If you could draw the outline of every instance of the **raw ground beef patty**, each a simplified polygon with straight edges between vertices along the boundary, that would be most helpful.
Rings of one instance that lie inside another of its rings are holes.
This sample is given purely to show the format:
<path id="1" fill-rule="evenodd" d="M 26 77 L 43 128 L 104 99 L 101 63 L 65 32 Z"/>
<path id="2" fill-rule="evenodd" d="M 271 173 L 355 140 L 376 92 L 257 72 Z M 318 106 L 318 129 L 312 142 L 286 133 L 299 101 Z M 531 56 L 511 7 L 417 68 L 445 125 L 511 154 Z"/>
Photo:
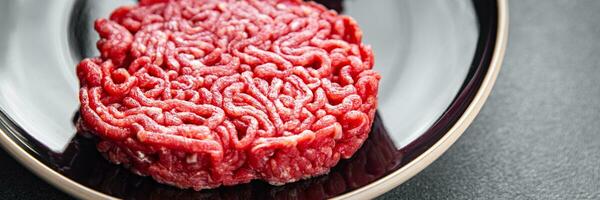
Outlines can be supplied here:
<path id="1" fill-rule="evenodd" d="M 159 1 L 145 0 L 138 5 L 121 7 L 115 10 L 108 19 L 98 19 L 94 25 L 101 38 L 97 44 L 101 57 L 84 59 L 76 66 L 80 84 L 81 117 L 78 126 L 80 131 L 94 134 L 100 138 L 97 148 L 111 162 L 123 165 L 138 174 L 153 177 L 156 181 L 184 188 L 202 189 L 249 182 L 254 179 L 261 179 L 277 185 L 326 173 L 342 158 L 349 158 L 362 144 L 368 136 L 377 105 L 377 92 L 380 76 L 373 70 L 373 51 L 361 42 L 362 33 L 354 20 L 347 16 L 340 15 L 315 3 L 296 0 L 232 0 L 226 1 L 204 0 Z"/>

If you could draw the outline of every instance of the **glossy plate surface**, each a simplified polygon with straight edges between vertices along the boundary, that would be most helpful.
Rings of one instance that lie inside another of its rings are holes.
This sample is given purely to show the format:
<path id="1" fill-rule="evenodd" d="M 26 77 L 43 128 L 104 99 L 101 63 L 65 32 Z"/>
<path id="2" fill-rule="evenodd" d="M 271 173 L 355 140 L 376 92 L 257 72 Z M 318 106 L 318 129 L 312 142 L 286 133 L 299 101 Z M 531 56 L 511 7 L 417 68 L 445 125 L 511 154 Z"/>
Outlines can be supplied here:
<path id="1" fill-rule="evenodd" d="M 94 19 L 107 16 L 115 7 L 135 3 L 127 0 L 113 0 L 35 1 L 0 1 L 0 64 L 0 132 L 2 144 L 20 160 L 33 158 L 40 166 L 28 166 L 37 174 L 49 173 L 43 170 L 53 169 L 52 176 L 40 176 L 69 180 L 67 186 L 58 186 L 72 193 L 88 192 L 84 195 L 74 194 L 83 197 L 102 197 L 100 193 L 121 198 L 189 198 L 205 197 L 216 198 L 249 197 L 260 199 L 298 198 L 303 199 L 328 198 L 355 193 L 360 189 L 402 168 L 425 152 L 443 137 L 465 112 L 478 92 L 490 65 L 496 39 L 498 6 L 495 1 L 455 1 L 437 0 L 415 1 L 380 0 L 376 1 L 360 0 L 321 0 L 326 6 L 356 18 L 364 32 L 365 43 L 372 45 L 376 56 L 375 69 L 382 73 L 378 112 L 371 135 L 360 150 L 351 159 L 342 161 L 327 175 L 277 187 L 258 181 L 233 187 L 226 187 L 198 192 L 178 189 L 155 183 L 152 179 L 137 176 L 120 167 L 108 163 L 95 151 L 94 140 L 77 136 L 72 122 L 78 108 L 75 66 L 82 58 L 96 56 L 95 42 L 98 38 L 92 27 Z"/>

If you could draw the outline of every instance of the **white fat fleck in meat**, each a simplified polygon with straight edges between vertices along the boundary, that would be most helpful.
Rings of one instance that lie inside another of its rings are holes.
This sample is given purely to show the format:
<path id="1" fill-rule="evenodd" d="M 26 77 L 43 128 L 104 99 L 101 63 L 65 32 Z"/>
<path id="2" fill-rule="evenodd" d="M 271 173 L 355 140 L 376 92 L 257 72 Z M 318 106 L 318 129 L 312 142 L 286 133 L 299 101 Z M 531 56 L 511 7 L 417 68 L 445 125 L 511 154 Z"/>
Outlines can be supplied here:
<path id="1" fill-rule="evenodd" d="M 146 154 L 140 151 L 136 151 L 136 155 L 139 161 L 146 163 L 151 163 L 151 161 L 146 155 Z"/>

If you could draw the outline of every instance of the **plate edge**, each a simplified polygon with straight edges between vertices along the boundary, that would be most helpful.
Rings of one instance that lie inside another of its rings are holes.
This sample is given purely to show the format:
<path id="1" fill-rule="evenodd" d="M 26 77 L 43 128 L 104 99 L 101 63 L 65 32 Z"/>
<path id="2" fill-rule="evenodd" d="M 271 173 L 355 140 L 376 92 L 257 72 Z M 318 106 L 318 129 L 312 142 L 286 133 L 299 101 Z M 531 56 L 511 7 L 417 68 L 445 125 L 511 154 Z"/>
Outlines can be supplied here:
<path id="1" fill-rule="evenodd" d="M 0 146 L 6 151 L 22 165 L 29 169 L 32 172 L 55 187 L 71 195 L 80 199 L 118 199 L 94 190 L 93 190 L 74 181 L 60 174 L 44 164 L 40 161 L 31 155 L 8 136 L 8 135 L 4 130 L 0 129 Z"/>

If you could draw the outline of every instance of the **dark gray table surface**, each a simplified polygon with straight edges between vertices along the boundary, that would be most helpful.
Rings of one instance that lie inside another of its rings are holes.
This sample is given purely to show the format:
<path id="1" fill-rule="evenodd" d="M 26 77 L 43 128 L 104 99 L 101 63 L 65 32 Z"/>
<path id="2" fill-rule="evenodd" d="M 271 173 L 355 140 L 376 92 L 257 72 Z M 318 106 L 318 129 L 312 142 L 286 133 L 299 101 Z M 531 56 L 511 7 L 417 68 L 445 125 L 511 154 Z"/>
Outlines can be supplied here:
<path id="1" fill-rule="evenodd" d="M 510 38 L 504 65 L 491 96 L 479 115 L 471 126 L 450 150 L 422 172 L 404 184 L 380 197 L 382 199 L 600 199 L 600 79 L 600 10 L 600 0 L 553 0 L 510 0 Z M 68 199 L 69 197 L 38 178 L 21 166 L 5 152 L 0 150 L 0 199 Z"/>

